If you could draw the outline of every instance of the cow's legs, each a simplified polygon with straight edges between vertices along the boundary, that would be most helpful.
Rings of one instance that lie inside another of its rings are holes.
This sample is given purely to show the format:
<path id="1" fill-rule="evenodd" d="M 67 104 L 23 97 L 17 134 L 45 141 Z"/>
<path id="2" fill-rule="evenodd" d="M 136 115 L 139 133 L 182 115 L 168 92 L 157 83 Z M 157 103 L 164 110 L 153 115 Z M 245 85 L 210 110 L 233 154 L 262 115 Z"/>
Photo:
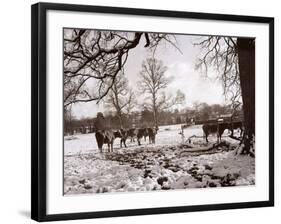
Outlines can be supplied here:
<path id="1" fill-rule="evenodd" d="M 223 132 L 218 132 L 217 135 L 217 143 L 220 143 L 221 141 L 221 139 Z"/>
<path id="2" fill-rule="evenodd" d="M 126 148 L 127 148 L 126 143 L 126 139 L 123 139 L 123 143 L 125 147 Z"/>
<path id="3" fill-rule="evenodd" d="M 96 140 L 98 147 L 100 153 L 102 153 L 103 140 L 103 136 L 102 136 L 98 133 L 96 133 Z"/>
<path id="4" fill-rule="evenodd" d="M 98 143 L 98 148 L 100 153 L 102 153 L 102 145 L 104 145 L 99 142 Z"/>
<path id="5" fill-rule="evenodd" d="M 155 139 L 154 136 L 149 136 L 149 144 L 154 144 L 155 143 Z"/>
<path id="6" fill-rule="evenodd" d="M 127 140 L 123 138 L 121 138 L 120 143 L 120 148 L 122 148 L 122 142 L 124 146 L 126 148 L 127 147 L 125 141 Z"/>
<path id="7" fill-rule="evenodd" d="M 209 134 L 205 133 L 205 137 L 207 144 L 208 142 L 208 135 Z"/>
<path id="8" fill-rule="evenodd" d="M 104 144 L 101 144 L 98 146 L 100 153 L 103 153 L 102 146 Z"/>

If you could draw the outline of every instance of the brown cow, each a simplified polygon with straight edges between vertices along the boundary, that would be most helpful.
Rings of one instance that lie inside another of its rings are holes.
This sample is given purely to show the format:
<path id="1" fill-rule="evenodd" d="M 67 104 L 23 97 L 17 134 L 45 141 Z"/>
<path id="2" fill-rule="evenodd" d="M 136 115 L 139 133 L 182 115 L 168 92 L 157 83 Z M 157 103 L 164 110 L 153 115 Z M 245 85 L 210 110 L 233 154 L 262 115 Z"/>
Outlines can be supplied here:
<path id="1" fill-rule="evenodd" d="M 217 142 L 221 142 L 221 137 L 223 133 L 226 129 L 230 129 L 230 123 L 212 123 L 208 124 L 204 124 L 202 127 L 205 137 L 207 143 L 208 141 L 208 136 L 211 134 L 217 134 Z"/>
<path id="2" fill-rule="evenodd" d="M 134 142 L 134 138 L 136 137 L 136 132 L 137 132 L 135 128 L 131 128 L 131 129 L 126 130 L 126 136 L 131 138 L 131 142 Z"/>
<path id="3" fill-rule="evenodd" d="M 127 135 L 127 131 L 123 129 L 121 129 L 119 130 L 114 132 L 114 137 L 116 138 L 120 138 L 120 148 L 122 148 L 122 142 L 126 148 L 127 147 L 126 144 Z"/>
<path id="4" fill-rule="evenodd" d="M 109 130 L 98 130 L 95 135 L 96 137 L 96 139 L 100 153 L 104 152 L 102 150 L 103 143 L 108 145 L 108 152 L 113 152 L 113 147 L 114 137 L 115 139 L 113 131 Z"/>
<path id="5" fill-rule="evenodd" d="M 146 137 L 149 137 L 148 129 L 150 128 L 144 128 L 145 130 L 143 134 L 144 140 L 146 143 Z"/>
<path id="6" fill-rule="evenodd" d="M 147 128 L 147 130 L 149 138 L 149 143 L 155 144 L 155 137 L 157 133 L 158 128 Z"/>
<path id="7" fill-rule="evenodd" d="M 138 128 L 140 129 L 136 129 L 136 133 L 138 145 L 141 145 L 140 140 L 142 137 L 148 136 L 148 133 L 147 128 Z"/>

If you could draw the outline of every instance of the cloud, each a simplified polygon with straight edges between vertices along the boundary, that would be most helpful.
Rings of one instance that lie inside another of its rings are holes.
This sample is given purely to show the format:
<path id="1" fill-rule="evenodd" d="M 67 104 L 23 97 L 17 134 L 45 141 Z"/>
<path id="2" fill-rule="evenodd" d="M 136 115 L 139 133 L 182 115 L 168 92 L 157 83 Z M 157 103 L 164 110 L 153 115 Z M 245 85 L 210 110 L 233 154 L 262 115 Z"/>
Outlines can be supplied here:
<path id="1" fill-rule="evenodd" d="M 192 63 L 181 63 L 183 62 L 177 63 L 177 62 L 170 65 L 166 75 L 175 77 L 174 78 L 173 82 L 169 85 L 168 92 L 174 92 L 178 89 L 185 93 L 186 97 L 186 102 L 188 106 L 191 106 L 194 101 L 205 102 L 209 104 L 219 103 L 220 104 L 224 103 L 223 91 L 222 86 L 220 82 L 214 78 L 208 78 L 203 76 L 200 72 L 195 70 Z M 215 77 L 217 74 L 210 74 L 211 77 Z"/>

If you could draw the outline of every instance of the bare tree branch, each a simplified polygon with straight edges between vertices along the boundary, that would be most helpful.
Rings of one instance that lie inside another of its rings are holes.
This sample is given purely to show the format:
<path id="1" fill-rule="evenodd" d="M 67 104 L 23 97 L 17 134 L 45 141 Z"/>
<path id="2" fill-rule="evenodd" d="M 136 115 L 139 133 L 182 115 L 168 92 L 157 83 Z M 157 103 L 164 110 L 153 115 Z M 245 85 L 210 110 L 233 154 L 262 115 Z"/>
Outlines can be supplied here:
<path id="1" fill-rule="evenodd" d="M 149 47 L 149 49 L 155 49 L 161 41 L 165 41 L 176 46 L 169 38 L 170 38 L 168 34 L 147 33 L 137 32 L 126 32 L 104 31 L 77 29 L 64 29 L 64 88 L 65 92 L 64 103 L 65 107 L 77 102 L 84 102 L 97 101 L 97 103 L 105 97 L 113 86 L 115 80 L 117 75 L 122 69 L 126 63 L 129 51 L 137 46 L 140 42 L 141 37 L 144 36 L 146 40 L 146 44 L 145 47 Z M 96 88 L 88 90 L 86 84 L 90 82 L 95 82 Z"/>

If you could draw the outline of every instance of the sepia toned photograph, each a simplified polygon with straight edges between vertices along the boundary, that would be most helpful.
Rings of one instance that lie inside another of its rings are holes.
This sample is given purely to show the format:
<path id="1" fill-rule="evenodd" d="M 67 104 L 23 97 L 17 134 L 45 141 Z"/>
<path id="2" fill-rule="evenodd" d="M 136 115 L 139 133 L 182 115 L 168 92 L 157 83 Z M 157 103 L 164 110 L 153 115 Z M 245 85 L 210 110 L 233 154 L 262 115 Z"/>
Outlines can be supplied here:
<path id="1" fill-rule="evenodd" d="M 255 185 L 255 38 L 249 37 L 162 33 L 71 28 L 63 28 L 63 140 L 64 170 L 63 177 L 64 195 L 159 191 L 190 190 L 197 188 L 214 188 L 231 187 L 247 187 Z"/>

